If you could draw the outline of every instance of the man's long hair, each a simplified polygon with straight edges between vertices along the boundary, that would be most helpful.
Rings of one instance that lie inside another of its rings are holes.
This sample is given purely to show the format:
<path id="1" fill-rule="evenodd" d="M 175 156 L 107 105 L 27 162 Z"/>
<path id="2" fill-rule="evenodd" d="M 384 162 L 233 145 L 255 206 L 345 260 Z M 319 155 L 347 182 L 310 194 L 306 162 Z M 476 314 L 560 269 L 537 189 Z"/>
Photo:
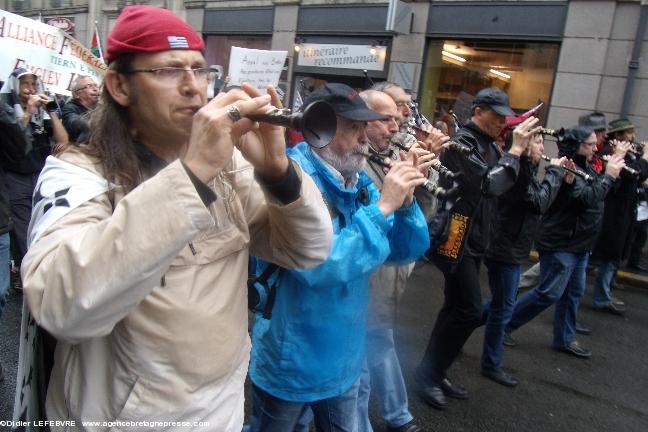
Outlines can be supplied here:
<path id="1" fill-rule="evenodd" d="M 119 184 L 127 194 L 142 181 L 141 172 L 141 165 L 136 152 L 136 141 L 132 131 L 131 122 L 127 108 L 117 103 L 104 85 L 99 104 L 90 117 L 90 136 L 88 145 L 84 147 L 84 151 L 91 156 L 98 158 L 108 181 Z M 129 71 L 134 56 L 126 54 L 112 61 L 109 68 L 117 72 Z"/>

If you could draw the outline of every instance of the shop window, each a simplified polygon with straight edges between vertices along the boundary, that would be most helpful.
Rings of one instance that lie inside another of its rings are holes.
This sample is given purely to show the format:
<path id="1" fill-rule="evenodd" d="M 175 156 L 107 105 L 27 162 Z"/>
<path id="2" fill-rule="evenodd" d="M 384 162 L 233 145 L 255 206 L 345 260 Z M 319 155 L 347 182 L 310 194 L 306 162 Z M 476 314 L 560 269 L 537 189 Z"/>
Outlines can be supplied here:
<path id="1" fill-rule="evenodd" d="M 50 0 L 50 5 L 52 8 L 67 7 L 73 6 L 73 0 Z"/>
<path id="2" fill-rule="evenodd" d="M 523 43 L 456 40 L 443 41 L 431 41 L 427 50 L 423 87 L 420 99 L 421 110 L 429 119 L 443 120 L 451 126 L 453 125 L 450 114 L 453 111 L 463 124 L 470 118 L 470 105 L 473 97 L 480 89 L 488 87 L 497 87 L 507 92 L 513 109 L 517 112 L 524 112 L 542 102 L 544 104 L 539 113 L 541 120 L 545 119 L 558 58 L 559 43 Z"/>
<path id="3" fill-rule="evenodd" d="M 15 11 L 26 10 L 31 9 L 31 0 L 13 0 L 12 2 L 13 10 Z"/>

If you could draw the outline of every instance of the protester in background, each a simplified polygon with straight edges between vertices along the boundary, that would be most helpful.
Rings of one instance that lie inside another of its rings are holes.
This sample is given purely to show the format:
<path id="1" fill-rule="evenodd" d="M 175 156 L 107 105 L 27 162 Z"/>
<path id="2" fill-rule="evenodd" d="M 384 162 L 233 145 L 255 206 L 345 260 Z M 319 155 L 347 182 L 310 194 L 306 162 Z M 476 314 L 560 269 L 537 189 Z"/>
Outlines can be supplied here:
<path id="1" fill-rule="evenodd" d="M 487 317 L 482 356 L 482 375 L 500 384 L 511 387 L 516 386 L 519 380 L 504 370 L 502 366 L 504 330 L 511 317 L 516 300 L 520 273 L 520 265 L 528 259 L 540 215 L 548 209 L 557 195 L 562 183 L 564 174 L 561 164 L 566 163 L 566 159 L 552 159 L 541 183 L 537 178 L 538 165 L 544 152 L 544 142 L 542 134 L 534 134 L 526 151 L 520 159 L 520 172 L 513 187 L 498 198 L 497 213 L 493 222 L 493 236 L 485 255 L 485 262 L 488 269 L 489 286 L 492 296 L 485 309 Z M 528 125 L 536 124 L 537 119 L 530 117 L 513 131 L 509 130 L 505 140 L 507 149 L 511 146 L 515 138 L 523 132 Z"/>
<path id="2" fill-rule="evenodd" d="M 5 176 L 3 164 L 12 163 L 22 158 L 28 149 L 28 142 L 25 136 L 24 127 L 16 116 L 13 109 L 7 104 L 0 101 L 0 161 L 3 161 L 0 165 L 0 320 L 6 301 L 6 296 L 10 278 L 10 232 L 13 226 L 10 213 L 8 197 L 5 188 Z M 4 380 L 4 371 L 0 363 L 0 382 Z"/>
<path id="3" fill-rule="evenodd" d="M 467 391 L 463 386 L 452 383 L 447 376 L 447 372 L 471 334 L 482 322 L 482 301 L 479 273 L 482 257 L 489 242 L 492 218 L 496 210 L 496 197 L 510 189 L 515 183 L 519 169 L 519 157 L 527 148 L 531 131 L 525 130 L 525 139 L 515 141 L 508 153 L 500 154 L 494 141 L 505 125 L 505 117 L 514 113 L 510 107 L 508 95 L 498 88 L 487 88 L 478 92 L 472 102 L 472 119 L 452 139 L 461 143 L 471 152 L 467 155 L 451 149 L 443 151 L 439 160 L 452 171 L 462 173 L 462 180 L 459 184 L 459 199 L 449 203 L 448 210 L 437 213 L 431 225 L 431 237 L 435 238 L 445 232 L 449 233 L 446 239 L 436 240 L 442 245 L 435 245 L 426 255 L 443 271 L 445 280 L 444 304 L 438 315 L 423 358 L 417 370 L 417 378 L 420 396 L 430 405 L 438 409 L 445 409 L 447 405 L 445 395 L 460 399 L 467 399 Z"/>
<path id="4" fill-rule="evenodd" d="M 424 177 L 412 163 L 395 161 L 384 179 L 381 193 L 363 170 L 365 157 L 360 153 L 368 152 L 366 123 L 388 118 L 369 109 L 356 91 L 343 84 L 329 83 L 312 92 L 304 104 L 322 100 L 329 103 L 337 115 L 337 130 L 331 144 L 320 149 L 310 148 L 305 142 L 293 147 L 288 152 L 315 181 L 329 207 L 335 232 L 332 251 L 326 261 L 313 269 L 301 271 L 278 269 L 267 283 L 276 286 L 271 316 L 266 313 L 257 313 L 253 332 L 252 359 L 249 372 L 253 391 L 253 415 L 249 425 L 252 432 L 292 432 L 305 411 L 312 409 L 317 431 L 356 431 L 358 389 L 365 356 L 365 338 L 370 275 L 386 262 L 401 265 L 417 260 L 428 244 L 427 226 L 413 195 L 414 188 L 424 182 Z M 262 264 L 257 273 L 261 274 L 268 268 Z"/>
<path id="5" fill-rule="evenodd" d="M 593 130 L 596 136 L 596 145 L 595 152 L 590 165 L 594 169 L 596 173 L 601 174 L 604 170 L 604 163 L 599 154 L 605 145 L 607 130 L 607 124 L 605 115 L 601 112 L 595 111 L 590 113 L 580 116 L 578 122 L 579 126 L 587 127 Z"/>
<path id="6" fill-rule="evenodd" d="M 209 72 L 203 53 L 203 38 L 169 10 L 146 6 L 126 6 L 107 39 L 106 59 L 109 65 L 99 106 L 93 116 L 93 129 L 87 146 L 69 147 L 57 158 L 50 158 L 39 182 L 39 192 L 30 233 L 31 245 L 24 262 L 25 295 L 35 320 L 58 340 L 52 374 L 47 393 L 46 415 L 49 421 L 75 420 L 77 430 L 89 430 L 81 422 L 205 422 L 207 430 L 241 432 L 244 415 L 244 383 L 249 360 L 247 299 L 248 251 L 289 268 L 313 266 L 324 260 L 330 249 L 332 230 L 329 215 L 313 180 L 286 156 L 282 127 L 252 123 L 245 115 L 268 112 L 277 99 L 272 86 L 264 96 L 248 84 L 205 103 Z"/>
<path id="7" fill-rule="evenodd" d="M 398 109 L 398 114 L 395 119 L 399 127 L 400 132 L 393 135 L 391 140 L 396 142 L 402 146 L 408 147 L 414 144 L 418 143 L 421 150 L 433 153 L 438 157 L 442 149 L 443 144 L 449 141 L 450 138 L 439 130 L 434 128 L 427 122 L 424 126 L 425 130 L 411 127 L 410 120 L 413 113 L 410 109 L 411 97 L 407 94 L 403 88 L 393 83 L 385 81 L 374 85 L 368 90 L 382 92 L 388 95 L 392 98 Z M 422 188 L 417 188 L 415 192 L 415 196 L 425 216 L 428 224 L 436 212 L 438 201 L 432 194 Z M 429 169 L 428 178 L 435 183 L 438 181 L 438 172 Z M 395 146 L 385 151 L 390 151 L 392 155 L 397 154 L 394 150 L 399 148 Z"/>
<path id="8" fill-rule="evenodd" d="M 11 248 L 14 266 L 12 277 L 16 288 L 20 286 L 20 266 L 27 249 L 27 232 L 32 210 L 32 198 L 38 177 L 53 146 L 66 144 L 68 140 L 68 136 L 56 112 L 57 106 L 45 93 L 39 77 L 23 68 L 19 68 L 14 70 L 0 92 L 2 98 L 13 110 L 15 119 L 20 120 L 30 149 L 24 156 L 12 162 L 5 162 L 4 167 L 6 174 L 6 188 L 10 201 L 11 215 L 14 226 L 11 232 Z"/>
<path id="9" fill-rule="evenodd" d="M 370 297 L 367 315 L 367 348 L 366 363 L 361 377 L 358 400 L 358 431 L 369 432 L 373 430 L 369 418 L 369 400 L 371 394 L 377 403 L 379 413 L 391 431 L 408 432 L 417 432 L 421 430 L 409 410 L 407 392 L 394 341 L 394 332 L 399 304 L 406 287 L 407 279 L 415 265 L 409 264 L 401 266 L 386 264 L 381 266 L 370 278 Z M 368 121 L 366 130 L 370 151 L 383 158 L 393 160 L 403 151 L 392 146 L 391 139 L 399 131 L 397 106 L 392 98 L 386 93 L 373 90 L 367 90 L 359 94 L 369 108 L 383 115 L 383 119 Z M 381 191 L 385 177 L 384 169 L 380 164 L 369 160 L 365 171 Z"/>
<path id="10" fill-rule="evenodd" d="M 614 155 L 607 164 L 605 174 L 598 176 L 589 164 L 595 152 L 596 137 L 592 129 L 580 126 L 567 129 L 559 144 L 559 157 L 565 156 L 572 159 L 576 167 L 594 178 L 594 182 L 590 183 L 580 176 L 574 176 L 572 183 L 563 183 L 557 197 L 542 219 L 536 240 L 536 247 L 540 255 L 540 283 L 536 288 L 522 296 L 517 300 L 513 314 L 506 331 L 510 333 L 527 323 L 550 306 L 556 304 L 554 319 L 553 344 L 554 349 L 582 358 L 591 358 L 591 351 L 581 346 L 575 338 L 575 325 L 579 304 L 585 292 L 586 268 L 590 253 L 600 229 L 604 199 L 624 165 L 623 158 Z"/>
<path id="11" fill-rule="evenodd" d="M 397 121 L 401 127 L 401 131 L 406 126 L 405 122 L 412 113 L 410 107 L 411 97 L 403 88 L 396 84 L 388 81 L 385 81 L 374 84 L 370 89 L 383 92 L 391 96 L 396 104 L 399 114 Z"/>
<path id="12" fill-rule="evenodd" d="M 635 170 L 637 174 L 622 171 L 619 180 L 606 196 L 601 230 L 592 255 L 598 259 L 598 270 L 593 292 L 593 305 L 595 310 L 619 315 L 623 315 L 626 309 L 624 302 L 613 296 L 612 291 L 612 282 L 621 263 L 629 255 L 631 244 L 631 238 L 637 218 L 638 192 L 639 185 L 648 178 L 648 148 L 644 148 L 641 153 L 637 153 L 637 149 L 631 149 L 634 138 L 634 126 L 628 119 L 618 119 L 610 122 L 609 134 L 610 138 L 603 149 L 598 153 L 602 156 L 614 155 L 625 159 L 626 166 Z"/>
<path id="13" fill-rule="evenodd" d="M 631 235 L 631 246 L 627 263 L 627 267 L 632 270 L 643 272 L 648 272 L 648 268 L 641 263 L 643 256 L 643 250 L 647 240 L 648 240 L 648 186 L 645 182 L 640 185 L 638 192 L 638 198 L 639 202 L 637 208 L 637 221 L 633 235 Z"/>
<path id="14" fill-rule="evenodd" d="M 72 98 L 66 103 L 62 109 L 62 122 L 69 136 L 70 141 L 74 143 L 81 143 L 86 142 L 89 135 L 89 114 L 96 106 L 98 102 L 100 93 L 99 87 L 91 76 L 80 75 L 76 77 L 71 86 Z"/>

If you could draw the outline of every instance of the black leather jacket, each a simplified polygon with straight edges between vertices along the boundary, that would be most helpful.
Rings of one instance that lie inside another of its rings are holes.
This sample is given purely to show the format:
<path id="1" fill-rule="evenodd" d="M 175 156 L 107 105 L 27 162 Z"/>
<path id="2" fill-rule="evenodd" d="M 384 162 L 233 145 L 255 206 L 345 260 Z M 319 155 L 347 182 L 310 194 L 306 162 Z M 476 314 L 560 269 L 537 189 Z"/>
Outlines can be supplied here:
<path id="1" fill-rule="evenodd" d="M 590 184 L 577 175 L 572 184 L 563 183 L 556 198 L 542 219 L 536 241 L 536 247 L 538 251 L 584 253 L 591 251 L 600 231 L 605 198 L 615 181 L 612 177 L 604 174 L 598 176 L 582 156 L 575 156 L 573 160 L 579 168 L 595 178 Z"/>
<path id="2" fill-rule="evenodd" d="M 622 260 L 628 255 L 637 215 L 637 205 L 639 201 L 638 192 L 639 185 L 643 183 L 648 177 L 648 161 L 630 154 L 626 156 L 626 165 L 636 170 L 638 175 L 629 174 L 625 171 L 621 171 L 619 180 L 615 182 L 614 186 L 606 196 L 604 210 L 602 226 L 593 254 L 598 257 L 607 260 Z"/>
<path id="3" fill-rule="evenodd" d="M 89 130 L 89 110 L 76 99 L 72 99 L 66 103 L 62 109 L 62 116 L 61 120 L 65 129 L 68 132 L 69 140 L 75 143 L 79 143 L 87 141 Z"/>
<path id="4" fill-rule="evenodd" d="M 3 161 L 0 165 L 0 234 L 4 234 L 12 229 L 12 225 L 7 194 L 5 188 L 5 177 L 3 165 L 16 162 L 24 156 L 29 144 L 26 135 L 26 130 L 20 123 L 20 119 L 16 118 L 13 108 L 4 102 L 0 102 L 0 161 Z M 0 263 L 2 265 L 6 265 L 6 263 Z"/>
<path id="5" fill-rule="evenodd" d="M 464 240 L 464 248 L 463 253 L 476 257 L 481 257 L 485 252 L 489 242 L 492 218 L 495 213 L 497 204 L 496 197 L 502 194 L 511 188 L 515 182 L 519 171 L 519 157 L 507 153 L 501 154 L 493 139 L 482 131 L 471 121 L 466 125 L 454 136 L 453 140 L 471 147 L 473 151 L 469 157 L 451 149 L 446 150 L 441 153 L 440 159 L 444 166 L 455 172 L 462 172 L 459 182 L 459 199 L 452 205 L 451 210 L 470 217 L 470 222 L 468 234 Z M 439 182 L 446 188 L 451 186 L 443 177 Z"/>
<path id="6" fill-rule="evenodd" d="M 549 166 L 542 181 L 537 180 L 537 166 L 533 166 L 528 158 L 523 157 L 520 161 L 520 171 L 516 182 L 512 188 L 498 198 L 497 210 L 492 229 L 492 238 L 486 254 L 487 259 L 504 263 L 517 264 L 523 263 L 528 257 L 535 235 L 540 216 L 547 211 L 558 194 L 562 183 L 564 171 L 561 167 Z"/>

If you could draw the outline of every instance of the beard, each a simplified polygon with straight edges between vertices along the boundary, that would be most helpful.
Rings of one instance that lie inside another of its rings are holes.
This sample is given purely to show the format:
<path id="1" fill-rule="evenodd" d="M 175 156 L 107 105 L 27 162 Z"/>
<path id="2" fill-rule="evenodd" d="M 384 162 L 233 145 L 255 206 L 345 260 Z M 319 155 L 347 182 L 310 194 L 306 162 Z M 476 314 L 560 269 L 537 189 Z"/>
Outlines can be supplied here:
<path id="1" fill-rule="evenodd" d="M 333 167 L 346 179 L 360 172 L 364 168 L 365 162 L 365 157 L 359 153 L 368 153 L 369 149 L 369 144 L 365 144 L 343 155 L 339 155 L 332 150 L 329 146 L 323 148 L 319 151 L 319 155 L 328 163 Z"/>

